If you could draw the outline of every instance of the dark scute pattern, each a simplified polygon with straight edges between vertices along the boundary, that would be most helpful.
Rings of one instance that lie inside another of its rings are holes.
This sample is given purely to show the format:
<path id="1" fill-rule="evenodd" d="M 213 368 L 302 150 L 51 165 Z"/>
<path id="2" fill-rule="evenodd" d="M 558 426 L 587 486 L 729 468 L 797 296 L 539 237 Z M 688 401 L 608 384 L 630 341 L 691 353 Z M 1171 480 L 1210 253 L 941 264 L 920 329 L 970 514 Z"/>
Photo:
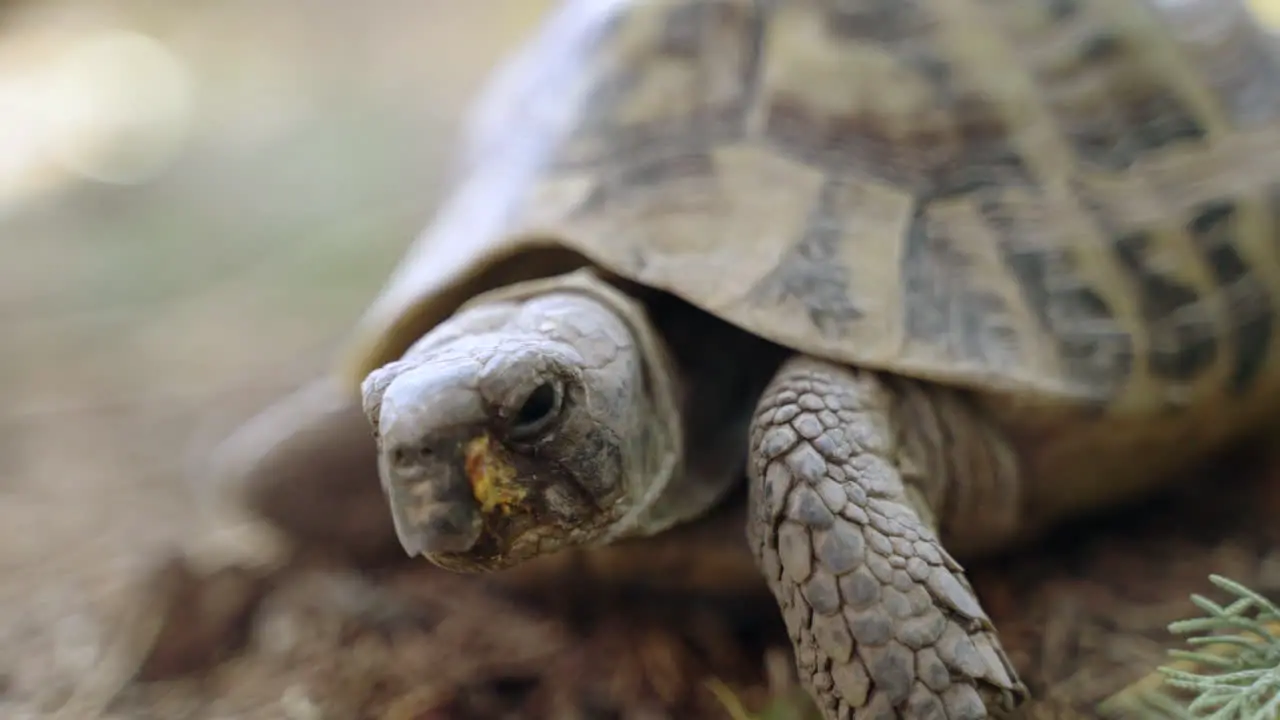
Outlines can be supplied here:
<path id="1" fill-rule="evenodd" d="M 1054 58 L 1053 62 L 1030 68 L 1047 101 L 1059 118 L 1064 133 L 1084 166 L 1122 172 L 1141 158 L 1178 142 L 1195 142 L 1203 139 L 1206 131 L 1193 112 L 1170 86 L 1162 86 L 1160 76 L 1150 68 L 1145 67 L 1140 52 L 1131 45 L 1135 38 L 1121 36 L 1104 27 L 1070 49 L 1071 56 Z"/>
<path id="2" fill-rule="evenodd" d="M 908 231 L 904 250 L 902 279 L 907 300 L 905 321 L 907 338 L 930 344 L 946 343 L 952 356 L 975 365 L 993 368 L 1010 368 L 1017 362 L 1019 338 L 1008 320 L 1008 309 L 1003 298 L 970 282 L 967 276 L 968 258 L 963 248 L 936 223 L 930 223 L 921 208 L 915 215 Z"/>
<path id="3" fill-rule="evenodd" d="M 1141 312 L 1150 342 L 1148 365 L 1153 374 L 1164 379 L 1189 383 L 1214 362 L 1218 352 L 1218 342 L 1214 320 L 1195 288 L 1161 274 L 1151 256 L 1152 235 L 1148 232 L 1134 232 L 1118 238 L 1111 245 L 1121 266 L 1125 269 L 1139 296 Z"/>
<path id="4" fill-rule="evenodd" d="M 851 270 L 840 263 L 839 250 L 843 234 L 853 229 L 835 221 L 839 216 L 834 207 L 846 184 L 838 179 L 830 179 L 824 187 L 809 217 L 806 229 L 800 240 L 783 259 L 777 268 L 759 282 L 748 295 L 757 302 L 773 304 L 782 301 L 798 301 L 803 305 L 810 320 L 824 335 L 839 336 L 847 333 L 849 324 L 863 317 L 865 313 L 853 303 L 850 285 Z"/>
<path id="5" fill-rule="evenodd" d="M 1272 294 L 1257 274 L 1253 273 L 1234 242 L 1238 230 L 1234 225 L 1238 216 L 1237 208 L 1231 203 L 1220 201 L 1203 204 L 1187 226 L 1193 244 L 1212 272 L 1217 286 L 1226 301 L 1233 358 L 1232 372 L 1228 389 L 1237 396 L 1252 389 L 1265 367 L 1271 351 L 1276 321 Z"/>
<path id="6" fill-rule="evenodd" d="M 601 53 L 581 59 L 595 74 L 569 143 L 562 151 L 554 166 L 561 170 L 585 169 L 606 173 L 652 156 L 704 151 L 743 138 L 746 115 L 758 83 L 763 24 L 761 11 L 738 3 L 685 0 L 667 8 L 660 35 L 629 54 L 617 54 L 618 38 L 607 33 L 598 40 Z M 661 64 L 676 62 L 689 69 L 697 98 L 710 97 L 713 84 L 720 81 L 730 61 L 725 58 L 737 58 L 731 97 L 694 104 L 689 112 L 664 113 L 659 117 L 628 121 L 619 114 L 627 101 Z M 611 33 L 625 32 L 629 18 L 622 12 Z"/>
<path id="7" fill-rule="evenodd" d="M 874 105 L 849 116 L 824 116 L 783 92 L 769 99 L 765 135 L 782 153 L 837 174 L 856 174 L 877 179 L 932 198 L 964 194 L 983 184 L 1031 183 L 1025 165 L 1008 143 L 1009 134 L 999 111 L 979 89 L 964 87 L 955 76 L 950 60 L 933 40 L 929 29 L 938 22 L 920 2 L 877 0 L 868 2 L 840 4 L 832 10 L 828 32 L 882 51 L 928 84 L 932 115 L 948 118 L 944 126 L 903 127 L 877 116 Z"/>
<path id="8" fill-rule="evenodd" d="M 1067 247 L 1040 249 L 1023 247 L 1007 225 L 988 211 L 988 221 L 996 228 L 1004 230 L 1000 248 L 1003 261 L 1017 279 L 1021 292 L 1041 327 L 1055 343 L 1066 380 L 1075 386 L 1086 390 L 1103 404 L 1126 383 L 1133 370 L 1134 355 L 1132 339 L 1121 329 L 1109 304 L 1096 290 L 1081 281 L 1074 249 Z"/>
<path id="9" fill-rule="evenodd" d="M 929 95 L 939 115 L 949 118 L 946 127 L 892 128 L 869 112 L 837 117 L 822 115 L 782 93 L 770 99 L 764 133 L 779 151 L 801 161 L 825 168 L 831 177 L 866 176 L 904 188 L 921 199 L 902 262 L 902 275 L 908 337 L 932 344 L 951 342 L 959 358 L 996 367 L 1011 365 L 1016 355 L 1014 333 L 1004 320 L 1006 310 L 1000 297 L 974 287 L 951 265 L 963 262 L 960 255 L 948 256 L 954 240 L 925 228 L 928 203 L 978 193 L 982 188 L 1035 185 L 1029 169 L 1008 141 L 1009 133 L 997 108 L 978 92 L 961 86 L 940 47 L 930 41 L 930 25 L 937 22 L 919 2 L 875 0 L 840 4 L 829 11 L 828 32 L 881 49 L 930 85 Z M 815 326 L 825 333 L 841 329 L 830 311 L 833 301 L 854 311 L 857 288 L 832 284 L 825 276 L 846 274 L 812 261 L 814 244 L 830 246 L 839 241 L 839 233 L 858 233 L 858 226 L 830 226 L 817 216 L 777 272 L 766 278 L 756 297 L 764 301 L 804 293 Z M 856 320 L 861 314 L 845 313 L 842 320 Z"/>
<path id="10" fill-rule="evenodd" d="M 1076 16 L 1080 10 L 1081 0 L 1043 0 L 1049 17 L 1055 20 L 1065 20 Z"/>
<path id="11" fill-rule="evenodd" d="M 828 26 L 833 33 L 843 38 L 888 43 L 907 41 L 921 37 L 927 30 L 929 20 L 920 0 L 865 0 L 858 2 L 833 2 L 827 12 Z"/>
<path id="12" fill-rule="evenodd" d="M 578 209 L 579 212 L 589 213 L 600 210 L 613 203 L 624 203 L 639 190 L 657 187 L 677 180 L 712 176 L 715 172 L 714 162 L 707 151 L 686 151 L 674 147 L 671 152 L 651 155 L 632 164 L 619 167 L 609 175 L 601 177 Z"/>

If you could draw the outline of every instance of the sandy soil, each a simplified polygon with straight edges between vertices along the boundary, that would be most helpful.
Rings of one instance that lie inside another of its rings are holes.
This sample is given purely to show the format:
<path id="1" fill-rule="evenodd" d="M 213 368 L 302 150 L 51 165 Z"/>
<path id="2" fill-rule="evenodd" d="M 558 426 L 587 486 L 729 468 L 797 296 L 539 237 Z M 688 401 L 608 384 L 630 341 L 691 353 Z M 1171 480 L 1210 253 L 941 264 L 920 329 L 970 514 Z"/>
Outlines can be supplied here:
<path id="1" fill-rule="evenodd" d="M 93 14 L 58 14 L 55 2 L 5 42 L 52 27 L 65 38 L 111 20 L 163 39 L 195 80 L 189 137 L 169 167 L 145 184 L 121 186 L 72 180 L 0 213 L 0 585 L 0 717 L 46 718 L 101 668 L 144 568 L 168 549 L 218 530 L 218 520 L 203 510 L 197 470 L 211 443 L 250 412 L 314 375 L 432 209 L 461 110 L 487 68 L 535 16 L 543 0 L 492 0 L 466 8 L 446 0 L 386 2 L 375 16 L 336 2 L 227 2 L 203 8 L 125 0 L 92 3 Z M 271 591 L 249 630 L 247 654 L 193 679 L 129 688 L 110 711 L 117 718 L 563 718 L 727 717 L 708 681 L 717 680 L 753 710 L 791 691 L 785 641 L 767 599 L 661 596 L 632 589 L 592 585 L 572 594 L 554 577 L 533 598 L 418 569 L 377 575 L 314 572 L 293 578 Z M 1057 700 L 1034 711 L 1063 720 L 1146 673 L 1162 658 L 1165 623 L 1191 613 L 1188 592 L 1208 592 L 1207 574 L 1220 572 L 1265 591 L 1280 592 L 1280 557 L 1274 553 L 1280 487 L 1265 463 L 1211 468 L 1177 498 L 1065 531 L 1043 547 L 973 568 L 976 584 L 1034 692 Z"/>

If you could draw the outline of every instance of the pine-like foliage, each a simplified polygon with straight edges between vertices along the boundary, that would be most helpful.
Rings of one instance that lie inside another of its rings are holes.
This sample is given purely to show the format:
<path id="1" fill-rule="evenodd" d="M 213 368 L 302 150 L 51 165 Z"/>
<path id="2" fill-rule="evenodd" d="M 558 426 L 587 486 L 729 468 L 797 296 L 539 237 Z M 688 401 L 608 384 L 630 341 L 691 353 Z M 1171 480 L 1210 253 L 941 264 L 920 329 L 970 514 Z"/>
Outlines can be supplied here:
<path id="1" fill-rule="evenodd" d="M 1178 662 L 1160 669 L 1165 681 L 1165 691 L 1149 699 L 1149 711 L 1180 720 L 1280 720 L 1280 608 L 1266 598 L 1238 583 L 1214 574 L 1210 581 L 1236 598 L 1225 607 L 1197 594 L 1190 599 L 1204 612 L 1202 617 L 1175 622 L 1168 627 L 1172 633 L 1187 636 L 1191 650 L 1174 650 L 1170 653 Z"/>

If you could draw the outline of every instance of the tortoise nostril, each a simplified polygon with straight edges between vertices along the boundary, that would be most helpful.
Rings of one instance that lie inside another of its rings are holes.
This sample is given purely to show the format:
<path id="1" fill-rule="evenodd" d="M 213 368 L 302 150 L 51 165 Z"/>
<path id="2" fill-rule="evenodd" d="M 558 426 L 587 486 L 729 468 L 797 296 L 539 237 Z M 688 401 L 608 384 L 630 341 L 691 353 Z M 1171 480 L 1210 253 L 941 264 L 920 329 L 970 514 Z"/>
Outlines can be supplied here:
<path id="1" fill-rule="evenodd" d="M 410 450 L 402 446 L 393 449 L 392 456 L 392 462 L 395 467 L 405 467 L 413 462 L 412 453 Z"/>
<path id="2" fill-rule="evenodd" d="M 431 458 L 433 454 L 432 449 L 425 444 L 415 445 L 406 444 L 395 446 L 391 453 L 392 465 L 398 468 L 406 469 L 421 465 L 425 461 Z"/>

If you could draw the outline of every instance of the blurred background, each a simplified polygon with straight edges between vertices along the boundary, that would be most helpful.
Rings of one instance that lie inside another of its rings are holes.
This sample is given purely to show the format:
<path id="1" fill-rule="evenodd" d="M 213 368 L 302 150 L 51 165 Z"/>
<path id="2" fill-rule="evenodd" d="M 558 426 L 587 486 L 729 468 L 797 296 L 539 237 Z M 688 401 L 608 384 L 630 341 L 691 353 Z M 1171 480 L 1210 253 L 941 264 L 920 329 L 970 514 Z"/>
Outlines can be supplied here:
<path id="1" fill-rule="evenodd" d="M 537 21 L 548 0 L 385 0 L 373 6 L 336 0 L 227 0 L 210 4 L 165 0 L 0 0 L 0 717 L 17 718 L 55 704 L 70 680 L 92 664 L 103 631 L 88 612 L 94 600 L 112 592 L 153 550 L 203 528 L 188 480 L 192 463 L 237 420 L 318 372 L 406 246 L 431 216 L 450 166 L 460 119 L 489 69 Z"/>
<path id="2" fill-rule="evenodd" d="M 374 6 L 337 0 L 224 0 L 215 4 L 162 0 L 0 0 L 0 717 L 34 719 L 66 697 L 73 681 L 94 664 L 105 630 L 95 621 L 94 602 L 113 593 L 156 549 L 209 528 L 189 479 L 193 465 L 234 423 L 319 372 L 409 242 L 430 219 L 453 164 L 460 123 L 484 77 L 551 5 L 551 0 L 384 0 Z M 1275 17 L 1277 2 L 1257 0 L 1261 13 Z"/>

